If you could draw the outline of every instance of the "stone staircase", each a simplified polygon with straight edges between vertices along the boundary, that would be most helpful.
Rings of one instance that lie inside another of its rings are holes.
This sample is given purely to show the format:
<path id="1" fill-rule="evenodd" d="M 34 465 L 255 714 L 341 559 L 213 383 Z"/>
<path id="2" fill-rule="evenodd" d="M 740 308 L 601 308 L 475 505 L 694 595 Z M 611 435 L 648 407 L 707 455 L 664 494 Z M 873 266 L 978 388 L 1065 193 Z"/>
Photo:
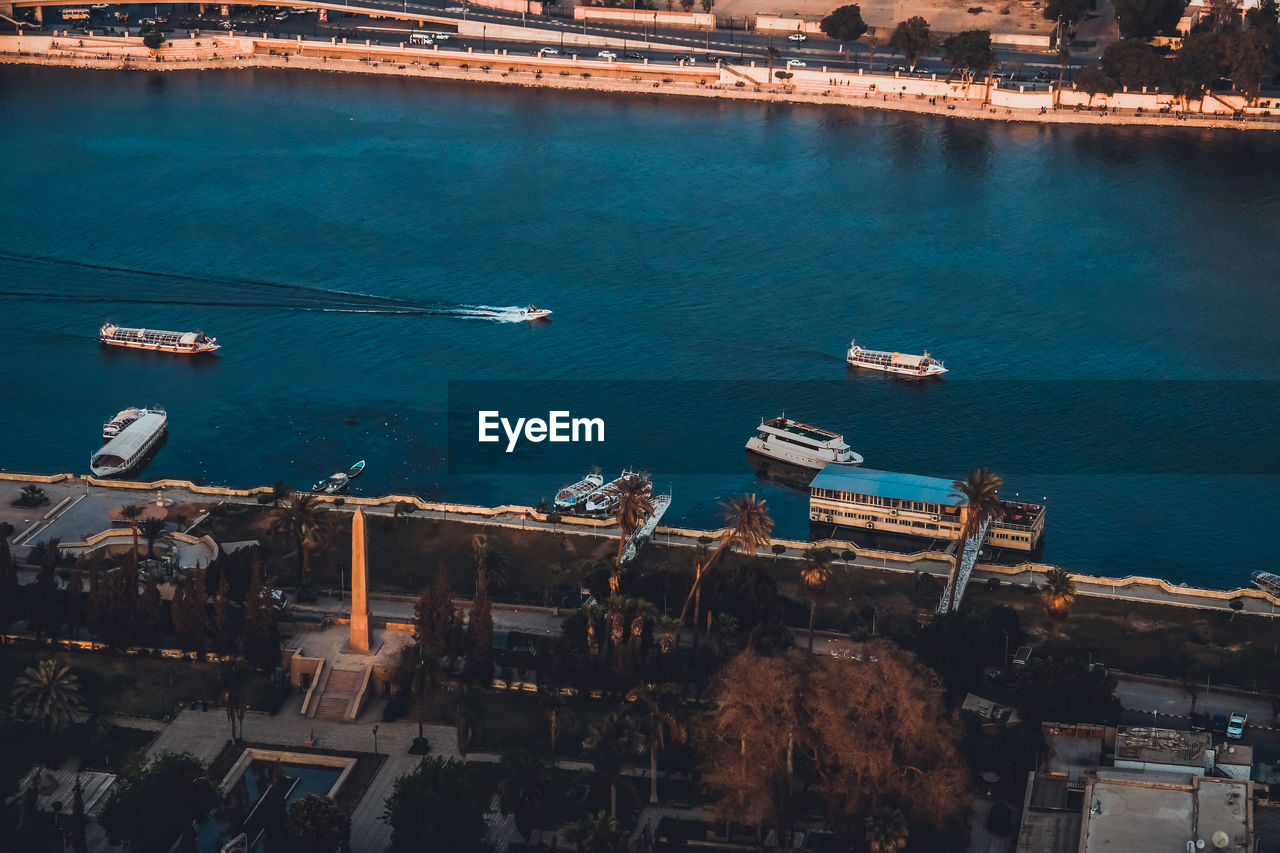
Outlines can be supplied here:
<path id="1" fill-rule="evenodd" d="M 313 716 L 318 719 L 338 721 L 345 721 L 349 709 L 365 677 L 365 669 L 347 669 L 333 668 L 330 672 L 322 694 L 317 702 Z"/>

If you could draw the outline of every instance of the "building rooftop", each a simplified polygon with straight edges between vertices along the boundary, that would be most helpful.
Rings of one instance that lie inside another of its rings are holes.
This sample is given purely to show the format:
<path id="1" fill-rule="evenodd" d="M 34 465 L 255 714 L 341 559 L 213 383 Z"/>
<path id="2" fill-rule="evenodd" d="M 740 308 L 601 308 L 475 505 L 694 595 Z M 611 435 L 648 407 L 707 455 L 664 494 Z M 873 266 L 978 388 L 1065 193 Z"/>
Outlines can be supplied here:
<path id="1" fill-rule="evenodd" d="M 1105 741 L 1105 727 L 1092 725 L 1066 725 L 1055 723 L 1044 723 L 1041 730 L 1048 748 L 1044 766 L 1048 773 L 1065 776 L 1072 781 L 1078 780 L 1086 772 L 1098 768 L 1102 763 Z"/>
<path id="2" fill-rule="evenodd" d="M 1212 747 L 1212 737 L 1208 732 L 1197 733 L 1150 727 L 1120 727 L 1117 731 L 1115 747 L 1115 761 L 1128 761 L 1192 767 L 1203 769 L 1207 767 L 1206 755 Z"/>
<path id="3" fill-rule="evenodd" d="M 1251 850 L 1252 829 L 1249 810 L 1250 782 L 1207 778 L 1179 774 L 1126 772 L 1122 770 L 1101 770 L 1087 790 L 1079 853 L 1181 851 L 1200 841 L 1210 850 Z"/>
<path id="4" fill-rule="evenodd" d="M 966 499 L 958 495 L 952 481 L 947 479 L 853 467 L 831 465 L 819 472 L 812 482 L 811 487 L 879 497 L 939 504 L 954 507 L 966 504 Z"/>

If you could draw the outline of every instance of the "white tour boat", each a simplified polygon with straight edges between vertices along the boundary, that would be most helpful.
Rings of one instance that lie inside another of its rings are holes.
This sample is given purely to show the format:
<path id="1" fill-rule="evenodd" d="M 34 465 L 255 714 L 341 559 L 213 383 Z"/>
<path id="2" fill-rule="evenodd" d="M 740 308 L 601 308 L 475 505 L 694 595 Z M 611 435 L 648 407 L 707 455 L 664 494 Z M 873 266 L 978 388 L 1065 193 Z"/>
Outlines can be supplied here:
<path id="1" fill-rule="evenodd" d="M 620 476 L 589 495 L 586 500 L 585 508 L 586 512 L 607 512 L 612 510 L 620 500 L 620 484 L 626 480 L 639 476 L 628 469 L 623 472 Z"/>
<path id="2" fill-rule="evenodd" d="M 208 337 L 201 332 L 183 332 L 121 327 L 111 323 L 105 323 L 100 329 L 100 342 L 109 345 L 179 354 L 196 354 L 213 352 L 220 348 L 215 338 Z"/>
<path id="3" fill-rule="evenodd" d="M 863 457 L 851 449 L 842 436 L 834 432 L 789 419 L 784 416 L 762 420 L 756 434 L 746 443 L 746 449 L 761 456 L 801 467 L 818 470 L 832 464 L 855 466 L 863 463 Z"/>
<path id="4" fill-rule="evenodd" d="M 942 362 L 931 357 L 927 351 L 921 355 L 916 355 L 866 349 L 857 345 L 855 340 L 851 342 L 847 355 L 847 362 L 852 366 L 912 378 L 923 378 L 941 375 L 948 372 Z"/>
<path id="5" fill-rule="evenodd" d="M 126 427 L 136 421 L 143 410 L 135 407 L 130 407 L 121 411 L 112 419 L 104 424 L 102 434 L 105 441 L 115 437 Z"/>
<path id="6" fill-rule="evenodd" d="M 548 309 L 542 309 L 530 304 L 519 312 L 523 320 L 536 320 L 545 318 L 550 316 L 553 312 Z"/>
<path id="7" fill-rule="evenodd" d="M 105 477 L 125 474 L 142 462 L 164 435 L 167 429 L 167 414 L 164 410 L 152 408 L 139 410 L 138 417 L 122 429 L 91 457 L 90 467 L 94 476 Z"/>
<path id="8" fill-rule="evenodd" d="M 560 510 L 573 508 L 601 487 L 603 483 L 603 478 L 599 473 L 594 471 L 577 482 L 563 488 L 557 492 L 554 501 L 555 509 Z"/>

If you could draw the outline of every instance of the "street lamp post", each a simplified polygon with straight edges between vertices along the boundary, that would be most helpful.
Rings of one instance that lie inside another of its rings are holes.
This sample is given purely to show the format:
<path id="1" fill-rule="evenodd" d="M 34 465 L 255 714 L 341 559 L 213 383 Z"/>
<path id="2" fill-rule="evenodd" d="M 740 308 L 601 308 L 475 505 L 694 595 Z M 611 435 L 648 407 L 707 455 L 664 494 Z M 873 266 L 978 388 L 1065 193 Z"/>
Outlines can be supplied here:
<path id="1" fill-rule="evenodd" d="M 378 734 L 379 726 L 375 724 L 372 728 L 372 732 L 374 744 L 374 754 L 377 755 L 379 754 L 378 747 Z"/>

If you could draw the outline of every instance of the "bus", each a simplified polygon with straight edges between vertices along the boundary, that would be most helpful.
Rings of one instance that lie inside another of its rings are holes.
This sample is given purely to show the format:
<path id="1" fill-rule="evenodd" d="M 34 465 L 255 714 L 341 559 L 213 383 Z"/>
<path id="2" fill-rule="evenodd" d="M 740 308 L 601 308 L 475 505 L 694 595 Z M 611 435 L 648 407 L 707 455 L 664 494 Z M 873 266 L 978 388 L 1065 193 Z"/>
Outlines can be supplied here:
<path id="1" fill-rule="evenodd" d="M 62 20 L 89 20 L 91 17 L 91 10 L 88 8 L 64 8 L 61 13 Z"/>

